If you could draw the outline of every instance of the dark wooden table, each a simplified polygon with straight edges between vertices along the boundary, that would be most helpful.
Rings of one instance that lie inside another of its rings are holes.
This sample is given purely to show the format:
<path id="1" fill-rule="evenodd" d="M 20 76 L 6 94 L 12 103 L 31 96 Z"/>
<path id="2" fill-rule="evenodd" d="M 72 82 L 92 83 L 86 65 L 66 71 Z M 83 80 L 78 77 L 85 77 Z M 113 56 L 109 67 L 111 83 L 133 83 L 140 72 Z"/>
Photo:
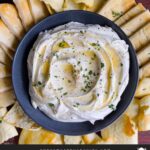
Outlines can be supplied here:
<path id="1" fill-rule="evenodd" d="M 145 131 L 147 132 L 140 132 L 139 135 L 139 144 L 150 144 L 150 131 Z M 150 10 L 150 0 L 136 0 L 137 2 L 141 2 L 146 8 Z M 17 144 L 18 138 L 19 137 L 16 137 L 11 139 L 8 141 L 4 143 L 6 144 Z M 19 131 L 20 133 L 20 130 Z"/>

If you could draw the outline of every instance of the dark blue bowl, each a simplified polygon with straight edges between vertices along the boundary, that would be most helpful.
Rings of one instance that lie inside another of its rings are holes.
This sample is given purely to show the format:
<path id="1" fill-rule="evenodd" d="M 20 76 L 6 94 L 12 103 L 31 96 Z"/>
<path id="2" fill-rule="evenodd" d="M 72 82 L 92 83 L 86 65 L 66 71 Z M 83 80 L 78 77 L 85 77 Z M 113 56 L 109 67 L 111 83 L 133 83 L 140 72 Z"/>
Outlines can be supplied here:
<path id="1" fill-rule="evenodd" d="M 60 13 L 48 17 L 33 27 L 25 36 L 18 47 L 14 58 L 12 72 L 12 76 L 13 84 L 16 96 L 21 106 L 27 115 L 38 124 L 44 128 L 55 132 L 60 134 L 71 135 L 81 135 L 99 131 L 109 125 L 113 122 L 125 111 L 132 100 L 137 86 L 138 80 L 138 65 L 136 55 L 131 43 L 128 38 L 123 32 L 120 28 L 111 21 L 104 17 L 97 14 L 85 11 L 68 11 Z M 51 29 L 57 26 L 65 24 L 72 21 L 80 22 L 86 24 L 98 24 L 102 26 L 108 26 L 112 28 L 116 32 L 117 32 L 121 39 L 125 40 L 129 46 L 130 62 L 130 76 L 128 85 L 125 90 L 118 105 L 116 110 L 109 115 L 103 120 L 96 121 L 96 122 L 93 126 L 90 122 L 74 123 L 67 123 L 55 121 L 48 117 L 38 109 L 34 109 L 31 104 L 28 87 L 29 83 L 28 79 L 27 60 L 28 54 L 34 43 L 37 38 L 38 34 L 42 31 Z"/>

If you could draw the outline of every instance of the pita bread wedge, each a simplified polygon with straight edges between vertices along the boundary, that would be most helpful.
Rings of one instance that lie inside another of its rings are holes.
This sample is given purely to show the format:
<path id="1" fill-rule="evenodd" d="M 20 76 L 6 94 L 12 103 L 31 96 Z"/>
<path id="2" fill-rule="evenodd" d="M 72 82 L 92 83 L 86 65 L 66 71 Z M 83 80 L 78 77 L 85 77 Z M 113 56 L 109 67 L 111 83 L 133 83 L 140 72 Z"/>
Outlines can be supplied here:
<path id="1" fill-rule="evenodd" d="M 147 10 L 143 12 L 126 23 L 122 26 L 121 25 L 121 29 L 125 32 L 127 36 L 130 36 L 140 28 L 150 21 L 150 14 L 149 10 Z"/>
<path id="2" fill-rule="evenodd" d="M 82 137 L 83 136 L 64 136 L 64 143 L 67 144 L 83 144 L 84 143 Z"/>
<path id="3" fill-rule="evenodd" d="M 149 44 L 137 53 L 138 63 L 139 61 L 139 66 L 142 66 L 143 65 L 150 60 L 150 44 Z"/>
<path id="4" fill-rule="evenodd" d="M 53 132 L 42 129 L 41 129 L 37 131 L 31 131 L 23 129 L 20 135 L 19 140 L 19 144 L 61 144 L 63 143 L 61 135 L 59 135 Z"/>
<path id="5" fill-rule="evenodd" d="M 0 43 L 4 44 L 4 45 L 10 49 L 15 50 L 16 46 L 17 48 L 18 40 L 16 38 L 10 31 L 1 19 L 0 20 Z"/>
<path id="6" fill-rule="evenodd" d="M 8 78 L 0 78 L 0 93 L 7 91 L 11 89 L 12 89 L 12 82 L 10 77 L 6 77 Z"/>
<path id="7" fill-rule="evenodd" d="M 114 21 L 124 14 L 126 12 L 131 8 L 136 5 L 136 4 L 135 0 L 114 0 L 116 1 L 112 0 L 108 0 L 106 3 L 98 13 L 104 16 L 113 21 Z"/>
<path id="8" fill-rule="evenodd" d="M 102 138 L 95 140 L 93 144 L 103 144 L 103 145 L 107 144 L 107 145 L 111 144 L 115 144 L 115 140 L 114 142 L 113 138 L 110 137 L 109 139 L 105 140 L 102 139 Z"/>
<path id="9" fill-rule="evenodd" d="M 48 10 L 47 10 L 45 5 L 43 4 L 44 3 L 39 0 L 28 0 L 29 5 L 30 9 L 31 12 L 35 23 L 39 22 L 41 20 L 47 16 L 48 16 Z"/>
<path id="10" fill-rule="evenodd" d="M 95 0 L 94 3 L 94 5 L 92 7 L 88 8 L 87 9 L 87 10 L 92 12 L 96 12 L 100 11 L 100 10 L 105 3 L 107 1 L 101 0 Z"/>
<path id="11" fill-rule="evenodd" d="M 21 39 L 23 37 L 24 33 L 24 29 L 20 19 L 17 11 L 14 5 L 6 3 L 2 4 L 0 4 L 0 16 L 5 24 L 6 24 L 11 32 L 19 39 Z"/>
<path id="12" fill-rule="evenodd" d="M 11 90 L 4 92 L 0 93 L 0 107 L 6 107 L 10 106 L 15 103 L 16 99 L 15 101 L 16 98 L 13 90 Z"/>
<path id="13" fill-rule="evenodd" d="M 0 64 L 0 78 L 10 77 L 11 75 L 11 68 L 8 66 L 1 63 Z"/>
<path id="14" fill-rule="evenodd" d="M 140 68 L 139 75 L 140 80 L 141 79 L 146 77 L 150 77 L 150 60 L 149 62 Z"/>
<path id="15" fill-rule="evenodd" d="M 150 130 L 150 95 L 148 96 L 147 96 L 141 99 L 140 102 L 140 109 L 138 117 L 138 127 L 139 131 L 146 131 Z"/>
<path id="16" fill-rule="evenodd" d="M 18 135 L 18 133 L 15 127 L 3 121 L 0 123 L 0 144 L 8 140 L 9 139 Z"/>
<path id="17" fill-rule="evenodd" d="M 82 136 L 83 140 L 85 144 L 93 144 L 99 140 L 100 140 L 100 138 L 96 133 L 93 133 L 89 134 Z"/>
<path id="18" fill-rule="evenodd" d="M 55 12 L 51 7 L 50 5 L 46 4 L 45 4 L 47 9 L 49 13 L 50 15 L 51 13 L 51 15 L 55 13 Z M 44 0 L 43 1 L 44 3 Z"/>
<path id="19" fill-rule="evenodd" d="M 4 45 L 5 44 L 0 43 L 0 46 L 5 52 L 11 60 L 13 60 L 15 52 L 10 49 Z"/>
<path id="20" fill-rule="evenodd" d="M 66 10 L 86 10 L 87 9 L 86 5 L 85 5 L 82 3 L 75 3 L 74 0 L 65 0 L 64 3 L 63 8 L 64 12 Z"/>
<path id="21" fill-rule="evenodd" d="M 50 5 L 50 6 L 55 12 L 59 12 L 63 11 L 64 0 L 54 0 L 56 1 L 52 0 L 43 0 L 41 1 L 45 2 L 46 5 Z"/>
<path id="22" fill-rule="evenodd" d="M 144 78 L 141 80 L 140 81 L 137 88 L 135 95 L 135 97 L 139 97 L 140 98 L 144 96 L 150 95 L 150 78 Z"/>
<path id="23" fill-rule="evenodd" d="M 143 48 L 143 46 L 147 45 L 150 41 L 150 23 L 147 24 L 143 27 L 130 37 L 130 42 L 131 40 L 132 44 L 136 51 L 141 50 L 139 49 Z"/>
<path id="24" fill-rule="evenodd" d="M 5 113 L 6 115 L 7 109 L 8 108 L 0 108 L 0 121 L 3 116 L 4 118 Z"/>
<path id="25" fill-rule="evenodd" d="M 13 0 L 13 2 L 14 2 L 16 6 L 20 17 L 23 25 L 26 30 L 26 31 L 30 29 L 34 24 L 34 21 L 31 13 L 29 7 L 28 1 L 26 0 Z"/>
<path id="26" fill-rule="evenodd" d="M 116 19 L 115 23 L 120 26 L 127 22 L 131 19 L 133 18 L 144 11 L 145 9 L 145 7 L 140 3 L 138 4 L 132 8 L 117 20 Z"/>
<path id="27" fill-rule="evenodd" d="M 19 128 L 21 128 L 29 130 L 39 130 L 40 128 L 37 124 L 32 121 L 23 111 L 19 104 L 16 102 L 13 107 L 9 110 L 7 114 L 5 115 L 4 120 L 9 123 Z"/>
<path id="28" fill-rule="evenodd" d="M 128 117 L 129 115 L 131 119 L 136 123 L 137 123 L 137 118 L 139 110 L 139 99 L 134 98 L 128 108 L 125 112 L 125 113 Z"/>
<path id="29" fill-rule="evenodd" d="M 93 0 L 74 0 L 75 3 L 80 4 L 81 3 L 85 5 L 89 8 L 92 8 L 94 5 L 95 1 Z"/>
<path id="30" fill-rule="evenodd" d="M 12 65 L 12 61 L 8 56 L 2 47 L 0 45 L 0 63 L 2 63 L 8 66 L 11 66 Z"/>
<path id="31" fill-rule="evenodd" d="M 102 139 L 106 140 L 112 138 L 116 145 L 117 144 L 138 144 L 138 131 L 136 127 L 134 122 L 131 120 L 129 116 L 124 114 L 125 115 L 123 115 L 116 121 L 111 125 L 101 131 Z"/>

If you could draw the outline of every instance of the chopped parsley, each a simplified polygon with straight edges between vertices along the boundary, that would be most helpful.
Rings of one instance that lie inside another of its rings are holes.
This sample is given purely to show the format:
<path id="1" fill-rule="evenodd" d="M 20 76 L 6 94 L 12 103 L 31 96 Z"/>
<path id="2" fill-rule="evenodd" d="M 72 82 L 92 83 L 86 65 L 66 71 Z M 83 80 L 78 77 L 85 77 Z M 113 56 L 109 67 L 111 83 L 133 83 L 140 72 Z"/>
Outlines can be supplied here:
<path id="1" fill-rule="evenodd" d="M 67 95 L 69 93 L 66 92 L 64 93 L 63 94 L 63 95 Z"/>
<path id="2" fill-rule="evenodd" d="M 63 89 L 63 87 L 56 89 L 59 90 L 59 91 Z"/>
<path id="3" fill-rule="evenodd" d="M 120 66 L 122 67 L 123 65 L 121 62 Z"/>
<path id="4" fill-rule="evenodd" d="M 116 18 L 120 17 L 123 13 L 124 12 L 118 12 L 112 11 L 112 15 L 115 19 Z"/>
<path id="5" fill-rule="evenodd" d="M 2 123 L 2 120 L 0 118 L 0 123 Z"/>
<path id="6" fill-rule="evenodd" d="M 101 68 L 105 67 L 104 66 L 104 63 L 101 63 Z"/>
<path id="7" fill-rule="evenodd" d="M 77 103 L 74 105 L 72 106 L 77 107 L 81 104 Z"/>
<path id="8" fill-rule="evenodd" d="M 114 111 L 115 111 L 115 108 L 113 104 L 110 104 L 108 107 Z"/>
<path id="9" fill-rule="evenodd" d="M 32 83 L 32 86 L 37 87 L 44 87 L 46 85 L 40 81 L 36 82 L 38 83 Z"/>
<path id="10" fill-rule="evenodd" d="M 52 103 L 47 104 L 50 106 L 48 107 L 54 107 L 54 104 Z"/>

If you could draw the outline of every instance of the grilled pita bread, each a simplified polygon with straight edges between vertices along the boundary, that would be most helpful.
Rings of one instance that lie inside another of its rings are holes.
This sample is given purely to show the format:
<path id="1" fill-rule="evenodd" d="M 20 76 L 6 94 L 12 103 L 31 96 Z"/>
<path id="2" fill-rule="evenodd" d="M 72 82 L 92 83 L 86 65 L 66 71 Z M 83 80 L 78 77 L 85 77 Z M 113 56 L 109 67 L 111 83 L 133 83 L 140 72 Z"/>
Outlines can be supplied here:
<path id="1" fill-rule="evenodd" d="M 28 1 L 26 0 L 13 0 L 13 2 L 14 2 L 16 6 L 20 17 L 23 25 L 26 30 L 26 31 L 30 29 L 34 24 L 34 20 L 30 11 Z"/>
<path id="2" fill-rule="evenodd" d="M 117 20 L 116 21 L 115 23 L 120 26 L 127 22 L 131 19 L 133 18 L 144 11 L 145 10 L 144 6 L 140 3 L 138 4 L 132 8 Z"/>
<path id="3" fill-rule="evenodd" d="M 7 109 L 8 108 L 0 108 L 0 120 L 1 122 L 1 118 L 4 117 L 5 113 L 6 115 Z"/>
<path id="4" fill-rule="evenodd" d="M 29 5 L 30 9 L 31 12 L 35 23 L 39 22 L 41 20 L 47 16 L 48 16 L 48 10 L 47 10 L 45 5 L 43 4 L 44 3 L 39 0 L 28 0 Z"/>
<path id="5" fill-rule="evenodd" d="M 121 29 L 125 32 L 127 36 L 130 36 L 140 28 L 150 21 L 150 14 L 149 10 L 147 10 L 143 12 L 126 23 L 122 26 L 121 25 Z"/>
<path id="6" fill-rule="evenodd" d="M 90 133 L 92 134 L 83 135 L 82 137 L 85 144 L 94 144 L 101 139 L 100 138 L 96 133 Z"/>
<path id="7" fill-rule="evenodd" d="M 19 39 L 21 39 L 23 37 L 24 33 L 24 29 L 21 22 L 16 9 L 14 5 L 5 3 L 4 4 L 0 4 L 0 16 L 5 24 L 6 24 L 11 32 Z"/>
<path id="8" fill-rule="evenodd" d="M 4 92 L 0 93 L 0 107 L 6 107 L 10 106 L 15 103 L 15 100 L 16 98 L 13 90 L 11 90 Z"/>
<path id="9" fill-rule="evenodd" d="M 130 40 L 132 44 L 136 51 L 141 50 L 139 49 L 143 48 L 143 46 L 147 45 L 150 41 L 150 23 L 147 24 L 143 27 L 130 37 Z"/>
<path id="10" fill-rule="evenodd" d="M 74 0 L 75 3 L 79 4 L 83 4 L 87 6 L 88 8 L 92 8 L 94 5 L 95 1 L 93 0 Z"/>
<path id="11" fill-rule="evenodd" d="M 17 136 L 18 135 L 17 131 L 15 127 L 3 121 L 0 123 L 0 143 L 2 143 L 8 140 L 13 137 Z"/>
<path id="12" fill-rule="evenodd" d="M 12 82 L 10 77 L 6 77 L 8 78 L 0 78 L 0 93 L 7 91 L 11 89 L 12 89 Z"/>
<path id="13" fill-rule="evenodd" d="M 150 44 L 148 44 L 148 45 L 138 52 L 137 55 L 138 60 L 139 64 L 140 67 L 150 60 Z"/>
<path id="14" fill-rule="evenodd" d="M 11 75 L 11 68 L 8 66 L 1 63 L 0 64 L 0 78 L 10 77 Z"/>
<path id="15" fill-rule="evenodd" d="M 126 12 L 131 8 L 136 5 L 136 4 L 135 0 L 114 0 L 116 1 L 112 0 L 108 0 L 106 3 L 98 13 L 104 16 L 113 21 L 114 21 L 124 14 Z"/>
<path id="16" fill-rule="evenodd" d="M 87 10 L 92 12 L 96 12 L 100 11 L 100 10 L 105 3 L 107 1 L 101 0 L 95 0 L 94 3 L 94 5 L 92 7 L 88 8 L 87 9 Z"/>
<path id="17" fill-rule="evenodd" d="M 138 117 L 138 127 L 139 131 L 146 131 L 150 130 L 150 95 L 148 96 L 147 96 L 143 98 L 139 101 L 140 105 L 140 109 Z"/>
<path id="18" fill-rule="evenodd" d="M 82 137 L 83 136 L 64 136 L 64 143 L 67 144 L 83 144 L 84 143 Z"/>
<path id="19" fill-rule="evenodd" d="M 11 66 L 12 62 L 12 61 L 5 52 L 3 48 L 0 46 L 0 63 L 2 63 L 8 66 Z"/>
<path id="20" fill-rule="evenodd" d="M 9 110 L 7 114 L 5 115 L 4 120 L 9 123 L 16 127 L 25 129 L 30 130 L 39 130 L 40 128 L 37 124 L 32 121 L 23 111 L 19 104 L 16 102 L 13 107 Z"/>
<path id="21" fill-rule="evenodd" d="M 148 62 L 148 63 L 141 67 L 139 73 L 139 78 L 141 79 L 146 77 L 150 77 L 150 62 Z"/>
<path id="22" fill-rule="evenodd" d="M 16 38 L 10 31 L 1 19 L 0 20 L 0 43 L 4 44 L 4 45 L 10 49 L 15 50 L 16 46 L 17 48 L 18 40 Z"/>
<path id="23" fill-rule="evenodd" d="M 61 135 L 59 135 L 53 132 L 42 129 L 41 129 L 37 131 L 31 131 L 23 129 L 20 135 L 19 140 L 19 144 L 63 144 L 62 138 Z"/>
<path id="24" fill-rule="evenodd" d="M 63 11 L 64 0 L 54 0 L 56 1 L 52 0 L 43 0 L 41 1 L 45 2 L 45 4 L 50 6 L 55 12 L 59 12 Z"/>
<path id="25" fill-rule="evenodd" d="M 1 42 L 0 45 L 1 49 L 3 49 L 10 59 L 13 60 L 15 52 L 11 50 L 3 44 Z"/>
<path id="26" fill-rule="evenodd" d="M 125 114 L 123 115 L 116 121 L 112 124 L 101 131 L 102 139 L 106 140 L 111 138 L 112 138 L 115 144 L 137 144 L 138 142 L 138 131 L 135 124 L 130 118 L 128 115 Z"/>
<path id="27" fill-rule="evenodd" d="M 140 98 L 144 96 L 150 95 L 150 78 L 144 78 L 141 80 L 140 81 L 137 88 L 135 95 L 135 97 L 139 97 Z"/>

